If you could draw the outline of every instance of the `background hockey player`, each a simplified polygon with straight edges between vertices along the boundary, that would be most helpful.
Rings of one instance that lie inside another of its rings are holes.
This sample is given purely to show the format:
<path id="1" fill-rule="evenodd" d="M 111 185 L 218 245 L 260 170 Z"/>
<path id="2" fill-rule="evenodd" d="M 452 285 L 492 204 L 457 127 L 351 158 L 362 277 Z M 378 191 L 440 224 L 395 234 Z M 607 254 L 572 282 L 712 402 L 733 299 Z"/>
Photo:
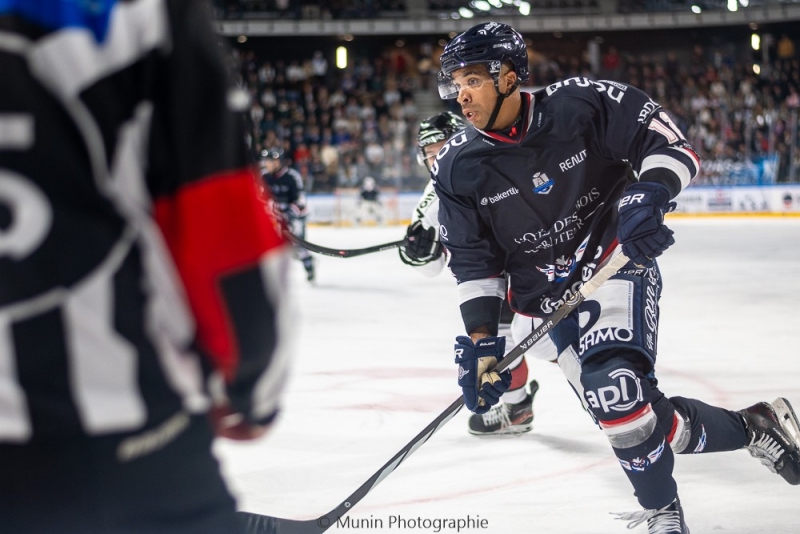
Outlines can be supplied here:
<path id="1" fill-rule="evenodd" d="M 614 82 L 572 78 L 531 94 L 518 89 L 528 78 L 527 52 L 522 36 L 508 25 L 493 22 L 476 25 L 447 43 L 442 55 L 439 88 L 442 99 L 456 98 L 470 127 L 452 137 L 430 166 L 440 204 L 441 239 L 450 254 L 449 266 L 459 282 L 462 315 L 468 336 L 459 336 L 455 345 L 460 381 L 467 407 L 479 414 L 488 411 L 508 387 L 511 377 L 491 370 L 504 353 L 504 338 L 497 337 L 500 303 L 506 292 L 504 274 L 509 277 L 508 295 L 512 309 L 525 314 L 547 316 L 582 286 L 619 247 L 632 260 L 550 332 L 564 373 L 607 438 L 645 511 L 623 515 L 633 526 L 646 522 L 651 534 L 688 534 L 673 475 L 674 453 L 705 453 L 745 448 L 792 484 L 800 484 L 800 432 L 796 416 L 785 398 L 734 412 L 682 397 L 666 397 L 660 390 L 655 371 L 661 277 L 655 259 L 675 241 L 664 223 L 664 214 L 672 209 L 672 200 L 699 171 L 699 160 L 665 111 L 640 90 Z"/>
<path id="2" fill-rule="evenodd" d="M 367 220 L 373 221 L 377 224 L 382 224 L 383 220 L 382 205 L 380 199 L 380 191 L 373 177 L 368 176 L 363 179 L 359 194 L 357 209 L 356 223 L 359 224 Z"/>
<path id="3" fill-rule="evenodd" d="M 519 359 L 510 367 L 512 379 L 509 389 L 504 396 L 504 401 L 485 413 L 471 415 L 468 421 L 469 432 L 476 435 L 515 434 L 531 431 L 534 416 L 533 401 L 539 385 L 535 379 L 525 389 L 528 378 L 528 366 L 524 357 Z M 402 261 L 427 276 L 434 276 L 440 273 L 446 264 L 446 255 L 439 238 L 438 208 L 439 202 L 433 187 L 433 182 L 429 181 L 412 215 L 412 220 L 407 229 L 408 245 L 399 248 L 399 254 Z M 467 125 L 454 113 L 447 111 L 427 118 L 420 123 L 418 137 L 418 164 L 425 165 L 430 173 L 430 163 L 448 139 Z M 521 339 L 532 331 L 533 318 L 515 315 L 504 299 L 499 324 L 500 335 Z M 556 358 L 554 345 L 548 340 L 544 340 L 528 352 L 536 358 L 552 361 Z"/>
<path id="4" fill-rule="evenodd" d="M 217 405 L 214 412 L 217 434 L 243 440 L 263 435 L 277 413 L 287 363 L 282 273 L 288 260 L 288 248 L 258 199 L 255 169 L 246 158 L 241 108 L 228 107 L 247 98 L 236 98 L 210 17 L 210 5 L 194 0 L 75 1 L 0 2 L 0 175 L 3 219 L 0 274 L 0 532 L 11 534 L 240 533 L 234 500 L 227 489 L 211 450 L 213 434 L 203 370 L 213 370 Z"/>
<path id="5" fill-rule="evenodd" d="M 289 161 L 285 158 L 283 148 L 269 148 L 261 153 L 263 170 L 262 176 L 263 184 L 271 194 L 271 207 L 277 217 L 282 218 L 290 232 L 301 239 L 305 239 L 306 223 L 308 212 L 302 177 L 299 172 L 289 166 Z M 313 282 L 315 278 L 314 260 L 307 250 L 295 244 L 294 248 L 296 256 L 302 263 L 306 271 L 308 281 Z"/>

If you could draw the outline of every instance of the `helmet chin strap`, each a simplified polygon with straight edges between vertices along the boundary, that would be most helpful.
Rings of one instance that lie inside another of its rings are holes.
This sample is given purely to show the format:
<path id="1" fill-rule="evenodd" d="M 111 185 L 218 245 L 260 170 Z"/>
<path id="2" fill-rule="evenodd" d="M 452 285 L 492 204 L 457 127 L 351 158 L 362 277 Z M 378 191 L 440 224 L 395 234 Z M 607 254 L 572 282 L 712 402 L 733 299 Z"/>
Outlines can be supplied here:
<path id="1" fill-rule="evenodd" d="M 491 130 L 498 115 L 504 100 L 518 88 L 521 82 L 518 78 L 513 85 L 508 90 L 505 94 L 500 92 L 498 85 L 500 80 L 495 81 L 495 87 L 498 98 L 486 126 L 482 130 Z"/>

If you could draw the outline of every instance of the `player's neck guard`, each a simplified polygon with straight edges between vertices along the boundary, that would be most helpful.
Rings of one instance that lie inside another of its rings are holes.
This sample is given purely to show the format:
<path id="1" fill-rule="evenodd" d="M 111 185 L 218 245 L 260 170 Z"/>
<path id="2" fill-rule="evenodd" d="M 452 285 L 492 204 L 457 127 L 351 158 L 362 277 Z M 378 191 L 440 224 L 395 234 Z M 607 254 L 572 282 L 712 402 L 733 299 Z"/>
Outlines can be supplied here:
<path id="1" fill-rule="evenodd" d="M 521 81 L 518 77 L 515 82 L 506 93 L 501 93 L 499 89 L 499 79 L 495 79 L 495 89 L 498 97 L 491 115 L 484 130 L 488 131 L 492 129 L 503 103 L 507 97 L 511 95 L 514 91 L 518 89 L 521 83 Z"/>

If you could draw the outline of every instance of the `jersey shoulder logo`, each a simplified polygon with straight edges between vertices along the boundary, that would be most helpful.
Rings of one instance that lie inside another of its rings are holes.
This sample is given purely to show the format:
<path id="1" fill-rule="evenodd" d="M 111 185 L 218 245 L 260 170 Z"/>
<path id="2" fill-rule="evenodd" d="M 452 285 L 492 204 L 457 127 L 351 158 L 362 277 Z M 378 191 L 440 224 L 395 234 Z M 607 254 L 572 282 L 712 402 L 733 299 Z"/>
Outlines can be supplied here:
<path id="1" fill-rule="evenodd" d="M 554 185 L 554 181 L 548 177 L 544 172 L 538 172 L 533 175 L 533 192 L 537 194 L 542 194 L 546 195 L 550 192 Z"/>

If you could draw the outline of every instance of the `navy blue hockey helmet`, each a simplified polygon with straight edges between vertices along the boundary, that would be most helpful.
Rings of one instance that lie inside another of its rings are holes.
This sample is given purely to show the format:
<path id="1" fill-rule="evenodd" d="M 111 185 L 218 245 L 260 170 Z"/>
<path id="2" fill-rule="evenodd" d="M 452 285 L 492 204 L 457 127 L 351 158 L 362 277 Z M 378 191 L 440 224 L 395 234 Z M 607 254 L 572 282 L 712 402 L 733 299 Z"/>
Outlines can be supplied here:
<path id="1" fill-rule="evenodd" d="M 511 62 L 520 84 L 528 81 L 528 57 L 525 43 L 520 33 L 507 24 L 492 22 L 478 24 L 458 35 L 445 46 L 443 53 L 440 57 L 441 69 L 438 75 L 439 94 L 442 99 L 452 99 L 457 97 L 458 91 L 452 81 L 451 72 L 473 64 L 485 64 L 496 85 L 503 62 Z"/>

